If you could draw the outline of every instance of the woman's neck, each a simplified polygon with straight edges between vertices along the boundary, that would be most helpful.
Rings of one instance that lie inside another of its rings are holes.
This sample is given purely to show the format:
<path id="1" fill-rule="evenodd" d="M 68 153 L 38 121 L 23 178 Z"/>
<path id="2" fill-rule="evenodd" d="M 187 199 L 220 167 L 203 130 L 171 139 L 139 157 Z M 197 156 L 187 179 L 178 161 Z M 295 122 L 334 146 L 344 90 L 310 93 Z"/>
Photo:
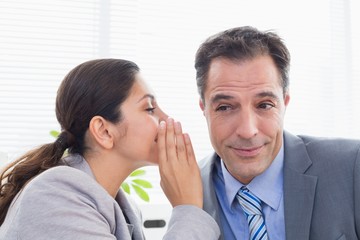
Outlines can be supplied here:
<path id="1" fill-rule="evenodd" d="M 117 157 L 113 156 L 110 154 L 97 154 L 90 156 L 84 156 L 90 167 L 95 177 L 97 182 L 114 198 L 118 192 L 121 185 L 133 170 L 129 165 L 126 161 L 123 161 Z"/>

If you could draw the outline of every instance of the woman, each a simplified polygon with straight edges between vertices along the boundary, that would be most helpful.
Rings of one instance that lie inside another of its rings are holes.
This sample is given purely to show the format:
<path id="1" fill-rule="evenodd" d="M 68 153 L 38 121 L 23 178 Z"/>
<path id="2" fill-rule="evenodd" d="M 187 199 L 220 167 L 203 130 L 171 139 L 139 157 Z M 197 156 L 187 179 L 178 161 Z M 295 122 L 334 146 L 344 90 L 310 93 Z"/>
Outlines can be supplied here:
<path id="1" fill-rule="evenodd" d="M 202 188 L 199 171 L 189 137 L 182 133 L 180 124 L 167 116 L 160 108 L 140 75 L 138 66 L 133 62 L 117 59 L 102 59 L 85 62 L 73 69 L 65 78 L 59 88 L 56 101 L 56 116 L 63 130 L 56 141 L 29 152 L 7 167 L 1 175 L 0 202 L 0 239 L 110 239 L 133 240 L 144 239 L 139 212 L 130 203 L 120 188 L 121 184 L 131 172 L 138 168 L 151 164 L 159 164 L 162 188 L 174 208 L 164 239 L 218 239 L 219 233 L 218 227 L 213 219 L 202 210 Z M 66 148 L 69 153 L 63 158 Z"/>

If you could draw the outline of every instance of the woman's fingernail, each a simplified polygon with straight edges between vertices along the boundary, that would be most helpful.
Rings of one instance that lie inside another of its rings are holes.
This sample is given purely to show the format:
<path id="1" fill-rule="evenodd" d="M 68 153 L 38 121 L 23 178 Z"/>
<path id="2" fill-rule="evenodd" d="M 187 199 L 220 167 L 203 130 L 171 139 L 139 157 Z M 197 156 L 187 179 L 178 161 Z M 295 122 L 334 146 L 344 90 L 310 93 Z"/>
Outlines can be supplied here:
<path id="1" fill-rule="evenodd" d="M 170 118 L 167 119 L 167 124 L 170 126 L 174 125 L 173 124 L 173 120 L 174 122 L 173 118 L 168 117 Z"/>
<path id="2" fill-rule="evenodd" d="M 181 123 L 177 121 L 175 121 L 174 124 L 175 129 L 177 132 L 181 132 L 182 131 L 181 127 Z"/>
<path id="3" fill-rule="evenodd" d="M 165 121 L 160 121 L 160 128 L 163 129 L 164 129 L 166 125 Z"/>

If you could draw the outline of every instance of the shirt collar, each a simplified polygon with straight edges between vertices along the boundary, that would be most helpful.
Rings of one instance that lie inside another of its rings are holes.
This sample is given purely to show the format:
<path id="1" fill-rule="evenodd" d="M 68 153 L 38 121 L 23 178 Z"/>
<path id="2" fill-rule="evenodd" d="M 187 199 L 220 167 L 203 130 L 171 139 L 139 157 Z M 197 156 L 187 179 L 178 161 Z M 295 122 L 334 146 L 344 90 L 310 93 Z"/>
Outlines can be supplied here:
<path id="1" fill-rule="evenodd" d="M 283 171 L 284 153 L 283 144 L 278 154 L 270 166 L 261 174 L 253 179 L 246 187 L 262 201 L 276 211 L 280 205 L 283 192 Z M 229 205 L 230 207 L 234 200 L 239 189 L 244 185 L 236 179 L 229 173 L 224 164 L 221 158 L 221 168 L 223 175 L 226 194 Z"/>

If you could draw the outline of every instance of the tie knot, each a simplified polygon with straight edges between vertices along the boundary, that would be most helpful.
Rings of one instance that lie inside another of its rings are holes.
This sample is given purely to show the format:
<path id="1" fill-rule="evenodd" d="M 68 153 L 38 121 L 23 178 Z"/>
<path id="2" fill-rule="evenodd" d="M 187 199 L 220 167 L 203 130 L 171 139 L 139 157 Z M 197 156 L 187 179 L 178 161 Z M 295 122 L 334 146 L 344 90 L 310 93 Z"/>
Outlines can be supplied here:
<path id="1" fill-rule="evenodd" d="M 238 200 L 242 208 L 246 214 L 247 215 L 262 215 L 261 204 L 261 200 L 258 198 L 253 194 L 245 187 L 242 187 L 239 191 L 236 197 L 237 197 Z"/>

